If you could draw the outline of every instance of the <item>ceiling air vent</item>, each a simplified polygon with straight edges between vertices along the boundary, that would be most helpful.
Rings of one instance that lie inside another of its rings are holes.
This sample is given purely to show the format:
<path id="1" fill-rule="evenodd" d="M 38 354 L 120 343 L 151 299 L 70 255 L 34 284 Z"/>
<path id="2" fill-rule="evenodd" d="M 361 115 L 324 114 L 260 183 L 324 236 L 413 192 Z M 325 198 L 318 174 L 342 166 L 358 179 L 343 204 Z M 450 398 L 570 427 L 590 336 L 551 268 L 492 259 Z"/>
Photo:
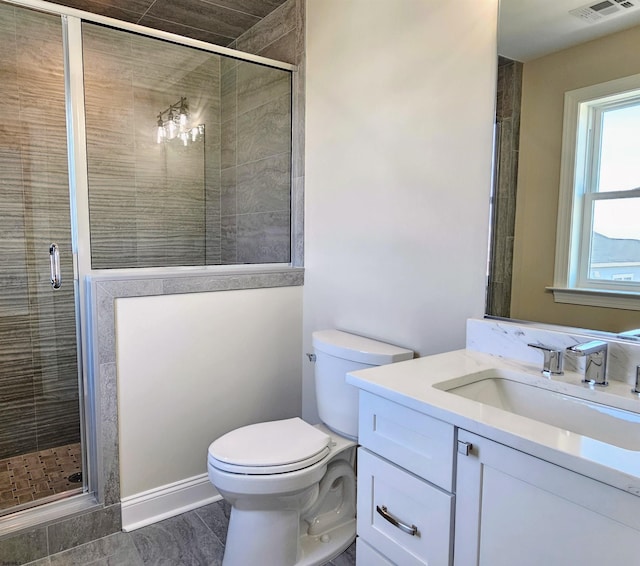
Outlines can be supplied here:
<path id="1" fill-rule="evenodd" d="M 639 4 L 639 0 L 604 0 L 593 4 L 589 4 L 582 7 L 571 10 L 569 13 L 586 21 L 592 23 L 600 21 L 605 18 L 617 15 L 622 13 L 629 9 L 637 8 Z"/>

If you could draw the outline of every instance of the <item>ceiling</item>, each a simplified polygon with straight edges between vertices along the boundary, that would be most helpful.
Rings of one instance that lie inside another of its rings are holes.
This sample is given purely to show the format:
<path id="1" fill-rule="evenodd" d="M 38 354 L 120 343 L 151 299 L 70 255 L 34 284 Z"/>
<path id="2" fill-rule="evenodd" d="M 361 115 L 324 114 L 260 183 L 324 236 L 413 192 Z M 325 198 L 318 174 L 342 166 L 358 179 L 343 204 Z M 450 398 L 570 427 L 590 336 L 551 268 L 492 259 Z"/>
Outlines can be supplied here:
<path id="1" fill-rule="evenodd" d="M 596 22 L 589 22 L 570 14 L 569 10 L 599 4 L 601 0 L 534 0 L 500 0 L 499 31 L 499 54 L 511 59 L 524 62 L 628 28 L 640 25 L 640 0 L 630 0 L 631 7 L 619 11 Z M 619 3 L 625 0 L 606 0 L 611 3 Z"/>
<path id="2" fill-rule="evenodd" d="M 48 0 L 54 3 L 164 31 L 169 32 L 223 46 L 227 46 L 287 0 Z"/>
<path id="3" fill-rule="evenodd" d="M 287 0 L 48 0 L 55 3 L 173 33 L 223 46 L 227 46 Z M 635 6 L 597 22 L 591 23 L 570 14 L 570 10 L 598 3 L 602 0 L 593 0 L 589 3 L 584 0 L 500 0 L 499 37 L 499 54 L 520 61 L 526 61 L 624 29 L 640 25 L 640 0 L 630 0 Z M 611 2 L 622 2 L 625 0 L 604 0 Z"/>

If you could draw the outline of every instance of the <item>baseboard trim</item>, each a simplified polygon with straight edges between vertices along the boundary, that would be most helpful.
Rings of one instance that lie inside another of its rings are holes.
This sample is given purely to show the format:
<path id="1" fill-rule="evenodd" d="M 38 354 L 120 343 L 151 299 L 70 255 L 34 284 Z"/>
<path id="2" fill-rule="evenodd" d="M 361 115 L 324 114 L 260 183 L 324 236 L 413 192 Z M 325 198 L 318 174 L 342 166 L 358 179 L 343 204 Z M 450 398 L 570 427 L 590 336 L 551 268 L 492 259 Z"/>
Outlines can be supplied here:
<path id="1" fill-rule="evenodd" d="M 122 516 L 122 528 L 126 533 L 197 508 L 221 499 L 221 497 L 210 482 L 206 473 L 123 498 L 121 502 Z"/>

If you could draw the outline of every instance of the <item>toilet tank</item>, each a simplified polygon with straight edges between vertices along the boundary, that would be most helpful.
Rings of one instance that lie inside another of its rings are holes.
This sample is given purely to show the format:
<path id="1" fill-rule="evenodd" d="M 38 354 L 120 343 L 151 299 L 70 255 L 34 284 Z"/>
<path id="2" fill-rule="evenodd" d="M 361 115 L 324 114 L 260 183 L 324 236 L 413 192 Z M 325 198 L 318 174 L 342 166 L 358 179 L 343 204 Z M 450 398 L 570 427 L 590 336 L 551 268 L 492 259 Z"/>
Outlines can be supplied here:
<path id="1" fill-rule="evenodd" d="M 320 418 L 328 427 L 341 435 L 356 440 L 358 432 L 358 389 L 346 383 L 345 377 L 348 372 L 387 364 L 413 358 L 413 351 L 374 340 L 337 330 L 313 331 L 312 340 L 315 356 L 315 383 L 317 406 Z"/>

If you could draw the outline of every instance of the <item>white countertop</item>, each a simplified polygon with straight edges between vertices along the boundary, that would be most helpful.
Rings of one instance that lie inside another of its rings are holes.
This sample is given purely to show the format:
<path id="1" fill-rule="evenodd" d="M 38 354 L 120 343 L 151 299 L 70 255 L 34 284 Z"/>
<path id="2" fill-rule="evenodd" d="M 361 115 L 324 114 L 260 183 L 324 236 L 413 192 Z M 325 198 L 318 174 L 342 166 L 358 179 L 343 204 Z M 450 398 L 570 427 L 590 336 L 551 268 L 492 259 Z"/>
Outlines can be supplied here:
<path id="1" fill-rule="evenodd" d="M 640 413 L 640 399 L 631 393 L 627 383 L 611 381 L 609 387 L 597 389 L 581 383 L 582 375 L 572 371 L 549 380 L 540 374 L 540 366 L 506 359 L 470 350 L 460 350 L 354 372 L 347 374 L 347 382 L 357 387 L 466 430 L 640 496 L 640 451 L 628 450 L 453 394 L 433 387 L 442 382 L 490 369 L 499 369 L 527 374 L 531 384 L 538 383 L 544 387 L 566 394 L 579 396 L 585 399 Z M 640 425 L 634 433 L 640 436 Z"/>

